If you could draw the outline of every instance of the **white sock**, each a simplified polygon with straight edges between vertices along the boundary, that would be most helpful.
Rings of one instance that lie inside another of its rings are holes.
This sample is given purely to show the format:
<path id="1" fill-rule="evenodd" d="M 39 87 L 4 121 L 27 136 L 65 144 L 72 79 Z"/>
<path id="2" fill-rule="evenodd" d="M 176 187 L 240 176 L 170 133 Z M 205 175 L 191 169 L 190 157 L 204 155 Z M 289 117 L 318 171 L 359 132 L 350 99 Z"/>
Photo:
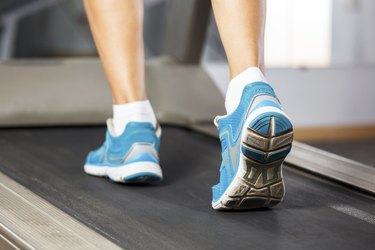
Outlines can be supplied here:
<path id="1" fill-rule="evenodd" d="M 114 133 L 117 135 L 121 135 L 123 133 L 126 126 L 128 122 L 148 122 L 152 123 L 155 128 L 156 126 L 156 118 L 152 107 L 149 101 L 147 100 L 145 101 L 141 101 L 133 102 L 125 104 L 117 105 L 113 105 L 113 121 L 112 119 Z"/>
<path id="2" fill-rule="evenodd" d="M 259 68 L 255 67 L 250 67 L 242 72 L 231 80 L 228 86 L 225 99 L 225 105 L 227 113 L 228 114 L 232 113 L 237 107 L 239 105 L 240 99 L 242 95 L 243 90 L 248 83 L 259 82 L 264 82 L 268 83 L 265 77 Z"/>

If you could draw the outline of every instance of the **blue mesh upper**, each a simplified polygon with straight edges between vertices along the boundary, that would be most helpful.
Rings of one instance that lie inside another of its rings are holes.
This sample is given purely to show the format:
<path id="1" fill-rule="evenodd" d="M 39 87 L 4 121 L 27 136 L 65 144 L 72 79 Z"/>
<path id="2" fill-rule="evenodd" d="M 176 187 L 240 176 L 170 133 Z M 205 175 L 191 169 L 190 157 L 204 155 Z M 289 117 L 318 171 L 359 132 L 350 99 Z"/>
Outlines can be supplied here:
<path id="1" fill-rule="evenodd" d="M 121 164 L 127 164 L 132 162 L 124 162 L 124 158 L 134 143 L 138 143 L 147 144 L 153 145 L 158 152 L 160 144 L 160 139 L 156 136 L 154 127 L 151 123 L 141 122 L 129 122 L 124 131 L 120 136 L 116 137 L 112 136 L 107 129 L 105 141 L 101 147 L 96 150 L 90 152 L 86 160 L 86 164 L 90 165 L 101 166 L 115 166 Z M 149 154 L 143 153 L 131 160 L 133 162 L 136 160 L 146 161 L 150 161 L 158 163 L 158 159 L 157 159 Z"/>

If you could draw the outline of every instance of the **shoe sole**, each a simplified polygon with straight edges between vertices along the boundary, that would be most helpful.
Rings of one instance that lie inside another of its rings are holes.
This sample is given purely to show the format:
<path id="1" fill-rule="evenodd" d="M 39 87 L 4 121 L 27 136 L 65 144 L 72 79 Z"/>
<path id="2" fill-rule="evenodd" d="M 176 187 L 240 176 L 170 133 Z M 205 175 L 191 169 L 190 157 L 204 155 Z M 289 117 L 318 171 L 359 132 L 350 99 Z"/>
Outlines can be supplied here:
<path id="1" fill-rule="evenodd" d="M 117 167 L 116 167 L 85 165 L 84 170 L 87 174 L 97 176 L 104 177 L 108 177 L 111 181 L 115 182 L 128 183 L 152 183 L 161 181 L 163 179 L 162 172 L 160 167 L 157 163 L 151 162 L 136 162 Z"/>
<path id="2" fill-rule="evenodd" d="M 280 203 L 283 199 L 285 192 L 285 188 L 282 171 L 282 165 L 285 158 L 290 151 L 293 138 L 293 130 L 288 118 L 282 113 L 270 113 L 256 119 L 250 123 L 246 122 L 242 133 L 241 150 L 238 170 L 230 185 L 218 201 L 212 203 L 212 207 L 216 210 L 245 210 L 272 207 Z M 265 126 L 268 127 L 268 134 L 261 133 Z M 274 131 L 278 131 L 277 135 Z"/>

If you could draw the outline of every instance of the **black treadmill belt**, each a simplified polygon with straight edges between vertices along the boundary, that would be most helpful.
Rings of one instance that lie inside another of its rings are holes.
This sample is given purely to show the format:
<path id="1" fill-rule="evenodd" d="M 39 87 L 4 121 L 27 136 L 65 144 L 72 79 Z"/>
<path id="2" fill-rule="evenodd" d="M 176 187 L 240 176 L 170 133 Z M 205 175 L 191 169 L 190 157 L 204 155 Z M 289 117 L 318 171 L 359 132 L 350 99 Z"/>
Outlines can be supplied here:
<path id="1" fill-rule="evenodd" d="M 105 128 L 56 128 L 6 129 L 0 130 L 0 170 L 9 176 L 69 214 L 126 249 L 373 249 L 375 242 L 375 225 L 368 221 L 353 217 L 335 208 L 354 208 L 366 214 L 375 215 L 374 199 L 333 183 L 307 175 L 287 167 L 284 170 L 287 194 L 283 203 L 275 208 L 248 212 L 219 212 L 211 209 L 211 186 L 217 182 L 220 162 L 220 146 L 218 140 L 186 130 L 172 127 L 164 127 L 161 148 L 161 162 L 165 178 L 161 185 L 128 185 L 112 183 L 107 179 L 89 176 L 83 173 L 82 166 L 87 152 L 101 144 Z"/>

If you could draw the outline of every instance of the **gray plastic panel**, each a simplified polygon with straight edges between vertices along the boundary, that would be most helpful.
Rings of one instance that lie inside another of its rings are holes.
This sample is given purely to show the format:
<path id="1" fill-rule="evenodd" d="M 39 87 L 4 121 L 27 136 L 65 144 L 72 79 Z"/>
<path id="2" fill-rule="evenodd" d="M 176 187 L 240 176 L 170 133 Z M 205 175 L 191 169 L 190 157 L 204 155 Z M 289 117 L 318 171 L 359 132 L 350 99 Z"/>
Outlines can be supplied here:
<path id="1" fill-rule="evenodd" d="M 106 119 L 112 115 L 112 100 L 99 59 L 93 58 L 91 59 L 47 60 L 12 61 L 5 63 L 0 63 L 0 126 L 24 126 L 90 124 L 104 124 Z M 186 125 L 197 122 L 211 122 L 216 115 L 225 113 L 224 99 L 203 68 L 198 65 L 190 65 L 178 64 L 166 57 L 148 61 L 146 67 L 146 79 L 148 96 L 152 103 L 160 122 Z"/>
<path id="2" fill-rule="evenodd" d="M 79 222 L 72 217 L 64 213 L 27 189 L 18 184 L 0 172 L 0 198 L 1 202 L 0 211 L 0 239 L 1 244 L 20 249 L 120 249 L 119 247 L 99 234 Z"/>

